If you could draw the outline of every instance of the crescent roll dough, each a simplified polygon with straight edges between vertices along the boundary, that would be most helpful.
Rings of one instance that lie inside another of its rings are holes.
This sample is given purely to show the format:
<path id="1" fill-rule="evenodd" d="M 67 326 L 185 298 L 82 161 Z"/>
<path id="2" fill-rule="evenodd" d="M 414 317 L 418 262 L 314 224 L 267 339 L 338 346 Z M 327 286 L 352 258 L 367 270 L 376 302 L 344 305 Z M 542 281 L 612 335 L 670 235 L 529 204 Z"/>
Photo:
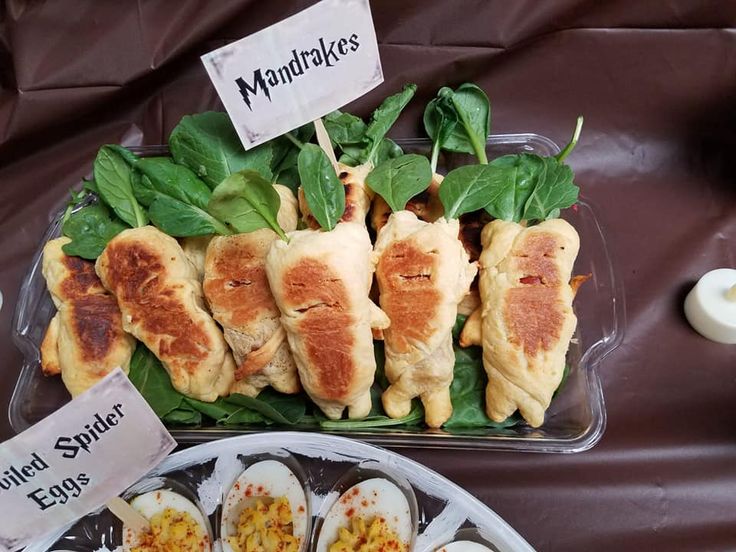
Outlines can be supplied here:
<path id="1" fill-rule="evenodd" d="M 303 387 L 312 399 L 330 419 L 339 419 L 347 406 L 350 419 L 367 416 L 371 407 L 370 391 L 376 368 L 371 329 L 388 327 L 388 318 L 369 298 L 373 269 L 371 261 L 372 246 L 365 226 L 356 222 L 340 222 L 332 231 L 302 230 L 289 233 L 289 243 L 279 240 L 274 241 L 266 258 L 266 272 L 273 295 L 281 313 L 281 318 Z"/>
<path id="2" fill-rule="evenodd" d="M 452 328 L 456 320 L 458 304 L 468 292 L 477 271 L 475 263 L 471 264 L 462 243 L 458 238 L 459 221 L 440 218 L 435 223 L 421 222 L 414 213 L 405 210 L 393 213 L 379 233 L 375 246 L 376 272 L 380 293 L 380 305 L 391 321 L 389 328 L 384 331 L 386 376 L 391 384 L 382 397 L 383 406 L 390 417 L 396 418 L 408 415 L 413 397 L 419 396 L 425 408 L 425 420 L 430 427 L 440 427 L 452 414 L 449 388 L 452 381 L 455 358 L 452 346 Z"/>
<path id="3" fill-rule="evenodd" d="M 196 270 L 176 240 L 152 226 L 124 230 L 110 241 L 96 263 L 96 270 L 104 286 L 114 294 L 123 316 L 123 327 L 146 345 L 159 359 L 169 374 L 173 387 L 187 396 L 210 402 L 227 393 L 233 380 L 234 362 L 220 329 L 205 309 L 202 293 Z"/>
<path id="4" fill-rule="evenodd" d="M 114 297 L 107 292 L 95 273 L 93 262 L 65 254 L 61 247 L 71 241 L 67 236 L 48 241 L 43 250 L 42 271 L 53 301 L 58 310 L 50 323 L 41 346 L 41 367 L 46 375 L 60 373 L 65 386 L 73 397 L 88 389 L 115 368 L 120 367 L 127 375 L 136 340 L 123 330 L 121 313 Z"/>
<path id="5" fill-rule="evenodd" d="M 209 244 L 204 262 L 204 274 L 203 290 L 213 316 L 223 326 L 225 338 L 233 352 L 237 367 L 231 392 L 254 396 L 258 395 L 262 389 L 269 385 L 282 393 L 296 393 L 301 390 L 296 367 L 289 348 L 285 332 L 279 319 L 280 313 L 270 290 L 265 270 L 265 259 L 272 242 L 279 237 L 270 229 L 260 229 L 253 232 L 229 236 L 215 236 Z M 281 200 L 277 221 L 285 232 L 294 231 L 297 225 L 297 201 L 289 189 L 276 184 Z"/>
<path id="6" fill-rule="evenodd" d="M 484 227 L 481 237 L 483 249 L 480 259 L 480 290 L 482 301 L 482 329 L 483 361 L 489 379 L 486 392 L 486 409 L 489 417 L 499 423 L 518 410 L 531 426 L 538 427 L 543 423 L 546 411 L 563 375 L 567 349 L 576 327 L 577 320 L 572 308 L 574 293 L 570 283 L 573 265 L 579 250 L 579 237 L 574 228 L 563 219 L 553 219 L 528 228 L 513 222 L 494 220 Z M 466 336 L 468 341 L 473 341 L 472 336 Z"/>

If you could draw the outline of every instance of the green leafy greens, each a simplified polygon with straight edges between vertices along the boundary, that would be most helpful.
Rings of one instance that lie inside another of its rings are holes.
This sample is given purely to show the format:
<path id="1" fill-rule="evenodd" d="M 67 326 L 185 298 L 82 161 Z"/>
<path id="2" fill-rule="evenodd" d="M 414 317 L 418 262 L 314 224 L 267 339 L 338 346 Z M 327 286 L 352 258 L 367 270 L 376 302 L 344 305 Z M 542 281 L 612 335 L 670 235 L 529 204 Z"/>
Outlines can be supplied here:
<path id="1" fill-rule="evenodd" d="M 94 163 L 94 174 L 97 190 L 101 198 L 115 213 L 119 218 L 131 227 L 144 226 L 149 222 L 145 212 L 138 202 L 133 192 L 133 185 L 134 173 L 132 168 L 120 153 L 116 146 L 107 145 L 100 148 Z"/>
<path id="2" fill-rule="evenodd" d="M 440 199 L 445 209 L 445 216 L 449 219 L 475 210 L 484 209 L 492 216 L 502 220 L 535 222 L 559 216 L 560 210 L 569 207 L 577 201 L 579 189 L 573 182 L 573 171 L 561 161 L 571 152 L 579 137 L 583 120 L 580 116 L 571 141 L 558 157 L 546 157 L 525 153 L 502 156 L 485 165 L 467 165 L 450 171 L 444 180 L 439 192 Z"/>
<path id="3" fill-rule="evenodd" d="M 218 185 L 213 192 L 208 205 L 208 211 L 240 233 L 250 232 L 262 228 L 270 228 L 278 234 L 282 239 L 288 240 L 277 220 L 277 216 L 280 204 L 279 195 L 270 182 L 254 170 L 242 170 L 229 176 Z"/>
<path id="4" fill-rule="evenodd" d="M 488 163 L 485 148 L 490 128 L 490 103 L 484 91 L 476 85 L 469 83 L 463 83 L 454 91 L 448 87 L 444 87 L 439 90 L 436 98 L 430 102 L 425 110 L 424 122 L 426 131 L 435 143 L 439 143 L 437 149 L 441 148 L 455 152 L 474 154 L 482 165 Z M 438 152 L 433 151 L 433 158 Z"/>
<path id="5" fill-rule="evenodd" d="M 227 114 L 223 112 L 206 112 L 204 113 L 184 116 L 169 136 L 169 146 L 174 162 L 192 169 L 212 190 L 229 175 L 244 169 L 251 169 L 260 173 L 262 177 L 268 180 L 272 179 L 272 164 L 274 156 L 274 144 L 270 142 L 249 150 L 245 151 Z"/>
<path id="6" fill-rule="evenodd" d="M 413 84 L 407 84 L 400 92 L 386 98 L 381 104 L 373 113 L 370 121 L 365 132 L 365 137 L 367 144 L 360 157 L 361 162 L 366 163 L 370 163 L 375 166 L 379 150 L 385 136 L 398 118 L 401 112 L 415 94 L 417 87 Z"/>
<path id="7" fill-rule="evenodd" d="M 298 156 L 298 169 L 305 198 L 313 215 L 323 229 L 332 230 L 343 215 L 345 207 L 345 190 L 325 152 L 319 146 L 312 144 L 305 144 Z"/>
<path id="8" fill-rule="evenodd" d="M 425 190 L 431 182 L 432 174 L 429 162 L 424 156 L 413 154 L 408 154 L 387 161 L 379 165 L 368 175 L 366 182 L 371 189 L 383 197 L 394 212 L 404 209 L 408 200 Z"/>
<path id="9" fill-rule="evenodd" d="M 463 214 L 482 209 L 491 202 L 500 200 L 505 201 L 505 192 L 508 188 L 506 181 L 505 173 L 501 172 L 491 165 L 466 165 L 453 170 L 448 173 L 439 189 L 439 196 L 445 211 L 445 216 L 448 220 L 452 218 L 458 218 Z"/>
<path id="10" fill-rule="evenodd" d="M 62 224 L 62 234 L 73 240 L 62 247 L 63 252 L 68 255 L 81 257 L 85 259 L 94 260 L 100 255 L 109 241 L 128 226 L 112 215 L 103 204 L 94 204 L 82 208 L 70 214 Z"/>
<path id="11" fill-rule="evenodd" d="M 445 96 L 439 96 L 431 101 L 425 109 L 423 120 L 425 127 L 427 133 L 433 142 L 431 157 L 431 169 L 433 173 L 436 172 L 437 165 L 440 151 L 452 135 L 458 122 L 458 116 L 452 104 L 451 99 Z"/>
<path id="12" fill-rule="evenodd" d="M 148 208 L 148 214 L 153 224 L 169 235 L 176 237 L 197 236 L 211 234 L 227 235 L 233 233 L 225 224 L 206 211 L 212 194 L 208 187 L 188 168 L 177 164 L 166 158 L 155 157 L 147 158 L 133 157 L 134 168 L 140 172 L 139 177 L 134 179 L 133 190 L 139 201 Z"/>

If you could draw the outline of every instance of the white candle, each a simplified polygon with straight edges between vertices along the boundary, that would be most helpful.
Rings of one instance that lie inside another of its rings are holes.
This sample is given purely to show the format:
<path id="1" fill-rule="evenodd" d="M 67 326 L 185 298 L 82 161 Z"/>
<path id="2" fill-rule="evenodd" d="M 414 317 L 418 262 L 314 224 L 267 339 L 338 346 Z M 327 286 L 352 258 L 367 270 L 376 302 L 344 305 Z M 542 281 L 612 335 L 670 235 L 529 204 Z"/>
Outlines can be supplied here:
<path id="1" fill-rule="evenodd" d="M 724 268 L 711 271 L 704 275 L 686 297 L 684 308 L 686 316 L 693 328 L 706 338 L 720 343 L 731 344 L 736 344 L 736 270 Z"/>

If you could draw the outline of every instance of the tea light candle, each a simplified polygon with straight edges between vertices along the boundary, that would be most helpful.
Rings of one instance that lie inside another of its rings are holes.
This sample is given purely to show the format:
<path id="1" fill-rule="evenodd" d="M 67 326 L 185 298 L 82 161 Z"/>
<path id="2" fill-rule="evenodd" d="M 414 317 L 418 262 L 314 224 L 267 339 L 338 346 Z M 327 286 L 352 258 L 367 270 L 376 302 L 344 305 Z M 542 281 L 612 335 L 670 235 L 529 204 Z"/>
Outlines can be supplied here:
<path id="1" fill-rule="evenodd" d="M 731 344 L 736 344 L 736 270 L 724 268 L 711 271 L 704 275 L 686 297 L 684 308 L 687 319 L 694 329 L 706 338 L 720 343 Z"/>

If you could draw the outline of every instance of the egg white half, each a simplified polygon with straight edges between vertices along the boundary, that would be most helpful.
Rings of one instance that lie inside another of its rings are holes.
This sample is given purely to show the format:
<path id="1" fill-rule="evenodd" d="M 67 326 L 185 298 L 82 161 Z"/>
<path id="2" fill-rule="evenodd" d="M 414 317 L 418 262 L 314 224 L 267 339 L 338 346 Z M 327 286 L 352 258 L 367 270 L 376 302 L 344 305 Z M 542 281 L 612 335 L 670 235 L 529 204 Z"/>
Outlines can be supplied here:
<path id="1" fill-rule="evenodd" d="M 475 542 L 469 541 L 456 541 L 439 548 L 436 552 L 493 552 L 490 548 Z"/>
<path id="2" fill-rule="evenodd" d="M 353 486 L 343 493 L 330 509 L 325 517 L 317 543 L 316 552 L 327 552 L 330 546 L 338 540 L 340 528 L 349 528 L 352 517 L 362 517 L 367 523 L 378 517 L 384 518 L 391 531 L 403 542 L 409 545 L 413 532 L 411 516 L 409 504 L 403 492 L 394 483 L 382 478 L 373 478 L 361 482 Z"/>
<path id="3" fill-rule="evenodd" d="M 292 515 L 293 529 L 293 535 L 300 539 L 301 544 L 305 542 L 308 522 L 308 513 L 305 493 L 302 484 L 293 472 L 281 462 L 274 460 L 264 460 L 248 467 L 238 478 L 229 491 L 223 504 L 223 513 L 221 525 L 221 534 L 223 538 L 223 545 L 226 545 L 225 538 L 236 534 L 239 517 L 244 505 L 244 500 L 260 496 L 271 497 L 275 499 L 283 496 L 288 499 Z"/>
<path id="4" fill-rule="evenodd" d="M 161 489 L 142 494 L 136 497 L 129 504 L 144 517 L 149 520 L 155 515 L 169 508 L 179 512 L 187 512 L 200 527 L 205 538 L 203 543 L 202 552 L 209 552 L 211 548 L 210 536 L 207 524 L 199 508 L 189 500 L 181 495 L 169 490 Z M 123 549 L 127 551 L 138 543 L 137 535 L 128 527 L 124 525 L 123 530 Z"/>

